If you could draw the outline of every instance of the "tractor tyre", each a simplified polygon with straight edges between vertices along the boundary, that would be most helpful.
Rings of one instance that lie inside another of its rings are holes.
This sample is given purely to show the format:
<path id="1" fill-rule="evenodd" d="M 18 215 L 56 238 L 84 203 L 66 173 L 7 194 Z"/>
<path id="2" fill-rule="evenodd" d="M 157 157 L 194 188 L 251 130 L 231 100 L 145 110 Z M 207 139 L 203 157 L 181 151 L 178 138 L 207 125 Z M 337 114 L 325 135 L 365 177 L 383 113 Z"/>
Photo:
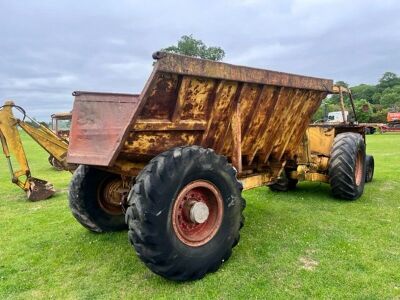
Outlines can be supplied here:
<path id="1" fill-rule="evenodd" d="M 354 200 L 358 198 L 362 195 L 364 189 L 366 168 L 365 167 L 365 143 L 363 138 L 360 134 L 348 132 L 337 135 L 334 140 L 331 152 L 329 167 L 329 179 L 333 195 L 338 198 L 349 200 Z"/>
<path id="2" fill-rule="evenodd" d="M 119 176 L 88 166 L 80 165 L 74 173 L 69 188 L 69 205 L 72 213 L 78 222 L 91 231 L 96 232 L 103 232 L 123 230 L 127 228 L 124 218 L 121 202 L 120 195 L 118 191 L 121 187 L 122 182 Z"/>
<path id="3" fill-rule="evenodd" d="M 374 170 L 374 157 L 371 155 L 366 155 L 366 173 L 365 182 L 371 182 L 373 180 Z"/>
<path id="4" fill-rule="evenodd" d="M 152 159 L 149 163 L 138 175 L 135 183 L 128 196 L 128 207 L 125 218 L 129 228 L 129 239 L 141 260 L 155 273 L 171 280 L 183 281 L 200 279 L 210 272 L 215 272 L 231 255 L 232 249 L 239 242 L 239 231 L 243 224 L 244 219 L 242 212 L 245 206 L 245 202 L 241 195 L 242 185 L 236 178 L 236 170 L 230 165 L 225 157 L 217 154 L 211 149 L 207 149 L 196 146 L 174 148 L 163 153 Z"/>
<path id="5" fill-rule="evenodd" d="M 276 182 L 268 186 L 271 191 L 278 192 L 286 192 L 290 190 L 294 190 L 295 189 L 298 182 L 298 181 L 299 180 L 295 179 L 288 178 L 288 175 L 286 171 L 283 171 L 281 175 Z"/>

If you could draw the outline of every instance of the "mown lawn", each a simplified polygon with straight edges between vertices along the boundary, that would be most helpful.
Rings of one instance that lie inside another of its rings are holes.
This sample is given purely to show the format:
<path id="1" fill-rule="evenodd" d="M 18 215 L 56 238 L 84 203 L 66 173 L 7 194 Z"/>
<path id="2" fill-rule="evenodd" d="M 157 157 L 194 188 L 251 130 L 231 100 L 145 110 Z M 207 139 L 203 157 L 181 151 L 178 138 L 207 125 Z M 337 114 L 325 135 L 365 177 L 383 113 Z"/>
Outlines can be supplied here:
<path id="1" fill-rule="evenodd" d="M 9 182 L 5 158 L 0 156 L 0 299 L 59 298 L 73 299 L 114 298 L 196 298 L 200 299 L 209 298 L 227 299 L 238 298 L 358 298 L 365 299 L 400 298 L 400 134 L 368 135 L 368 152 L 375 156 L 376 170 L 374 181 L 366 186 L 364 195 L 355 202 L 340 201 L 332 198 L 327 185 L 316 183 L 301 183 L 296 191 L 285 193 L 272 193 L 265 187 L 243 193 L 248 203 L 245 211 L 246 223 L 241 234 L 242 238 L 229 261 L 225 263 L 219 271 L 195 282 L 177 283 L 164 280 L 147 269 L 135 255 L 127 240 L 126 232 L 103 234 L 90 233 L 76 222 L 69 211 L 66 191 L 71 174 L 54 171 L 47 162 L 47 154 L 31 141 L 26 138 L 26 146 L 33 175 L 51 181 L 57 188 L 58 194 L 50 200 L 34 203 L 26 201 L 24 193 Z"/>

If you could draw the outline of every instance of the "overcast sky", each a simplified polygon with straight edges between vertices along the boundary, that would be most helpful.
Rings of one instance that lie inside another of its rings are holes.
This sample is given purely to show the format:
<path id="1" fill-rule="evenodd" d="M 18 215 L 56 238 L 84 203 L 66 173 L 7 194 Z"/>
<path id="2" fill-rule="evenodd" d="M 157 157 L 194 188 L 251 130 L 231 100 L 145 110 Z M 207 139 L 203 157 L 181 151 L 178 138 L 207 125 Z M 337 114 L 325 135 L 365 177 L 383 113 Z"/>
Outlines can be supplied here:
<path id="1" fill-rule="evenodd" d="M 226 52 L 225 62 L 346 81 L 352 84 L 375 83 L 386 70 L 400 73 L 400 1 L 339 1 L 308 0 L 280 1 L 240 0 L 162 1 L 104 1 L 44 0 L 28 1 L 0 0 L 0 102 L 10 98 L 27 110 L 30 115 L 41 120 L 47 120 L 52 112 L 71 110 L 73 100 L 72 91 L 81 90 L 138 93 L 142 88 L 152 68 L 151 54 L 158 49 L 174 44 L 182 35 L 191 34 L 211 46 L 221 46 Z"/>

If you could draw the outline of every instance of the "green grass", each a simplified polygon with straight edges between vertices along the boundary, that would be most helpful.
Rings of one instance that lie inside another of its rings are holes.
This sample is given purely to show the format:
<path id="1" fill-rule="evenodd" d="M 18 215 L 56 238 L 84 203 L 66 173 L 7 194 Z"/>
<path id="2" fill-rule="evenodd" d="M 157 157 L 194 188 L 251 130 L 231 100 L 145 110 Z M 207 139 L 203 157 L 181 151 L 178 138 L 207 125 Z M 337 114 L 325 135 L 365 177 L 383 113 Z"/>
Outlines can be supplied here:
<path id="1" fill-rule="evenodd" d="M 328 185 L 316 183 L 301 183 L 296 191 L 285 193 L 273 193 L 264 187 L 243 193 L 248 203 L 245 211 L 246 223 L 241 233 L 241 240 L 229 261 L 224 264 L 219 271 L 195 282 L 179 283 L 167 281 L 148 270 L 136 256 L 128 242 L 126 232 L 95 234 L 88 232 L 75 221 L 68 208 L 66 189 L 71 176 L 68 172 L 56 172 L 47 164 L 47 155 L 31 141 L 25 138 L 26 146 L 33 175 L 51 181 L 59 191 L 51 200 L 32 203 L 27 201 L 23 192 L 10 183 L 4 158 L 0 157 L 0 299 L 51 298 L 89 299 L 98 298 L 217 298 L 221 299 L 242 298 L 360 298 L 365 299 L 400 298 L 400 135 L 368 135 L 368 152 L 375 156 L 376 170 L 374 181 L 366 186 L 364 195 L 355 202 L 340 201 L 331 197 Z"/>

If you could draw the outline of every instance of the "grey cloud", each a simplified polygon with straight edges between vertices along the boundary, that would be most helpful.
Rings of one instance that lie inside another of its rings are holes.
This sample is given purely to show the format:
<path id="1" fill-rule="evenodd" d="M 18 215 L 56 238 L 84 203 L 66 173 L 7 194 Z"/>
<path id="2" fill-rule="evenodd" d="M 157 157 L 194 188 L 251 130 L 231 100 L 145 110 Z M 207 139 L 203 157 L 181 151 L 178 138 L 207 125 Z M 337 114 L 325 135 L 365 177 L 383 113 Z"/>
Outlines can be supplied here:
<path id="1" fill-rule="evenodd" d="M 342 80 L 355 84 L 363 82 L 373 83 L 387 70 L 400 72 L 400 34 L 397 30 L 400 26 L 400 3 L 396 1 L 344 1 L 290 0 L 280 1 L 244 0 L 198 1 L 74 1 L 60 0 L 24 1 L 0 0 L 0 101 L 12 98 L 33 116 L 45 121 L 53 111 L 71 110 L 73 98 L 70 93 L 75 90 L 87 90 L 125 92 L 140 92 L 151 70 L 152 52 L 176 42 L 181 35 L 192 33 L 210 45 L 222 46 L 227 53 L 225 61 L 251 66 Z"/>

